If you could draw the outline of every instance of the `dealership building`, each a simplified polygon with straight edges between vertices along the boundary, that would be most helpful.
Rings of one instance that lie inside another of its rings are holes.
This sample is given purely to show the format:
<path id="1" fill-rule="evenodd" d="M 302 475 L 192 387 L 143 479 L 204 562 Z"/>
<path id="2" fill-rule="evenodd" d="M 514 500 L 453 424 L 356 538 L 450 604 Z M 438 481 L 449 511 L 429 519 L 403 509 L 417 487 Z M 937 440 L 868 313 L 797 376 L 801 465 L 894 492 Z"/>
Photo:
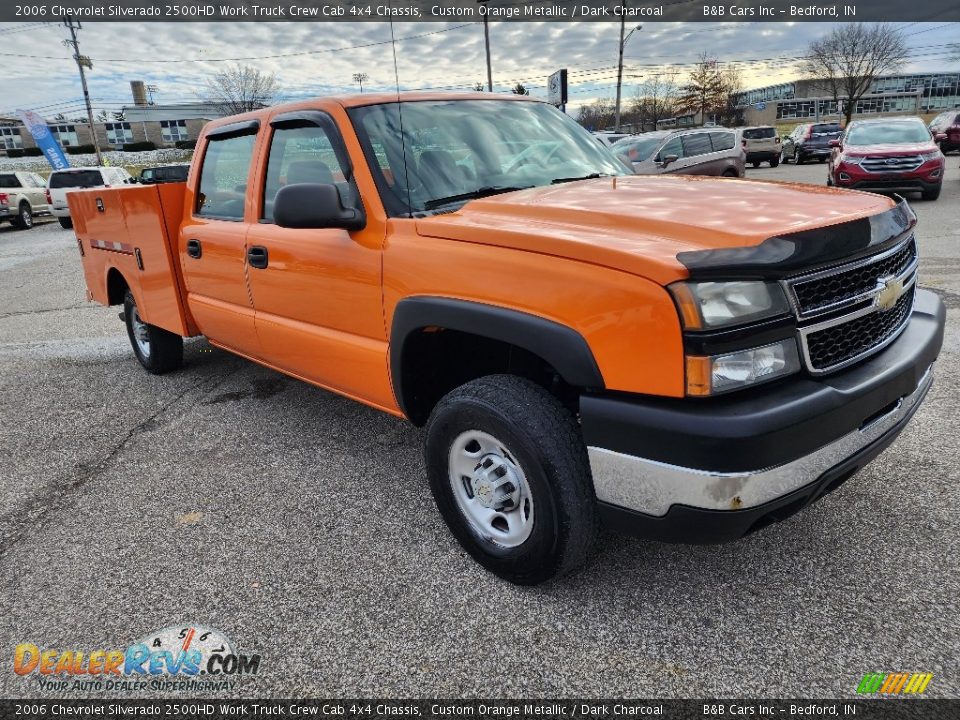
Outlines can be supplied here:
<path id="1" fill-rule="evenodd" d="M 935 114 L 947 109 L 960 108 L 960 71 L 948 72 L 891 75 L 876 77 L 869 92 L 857 102 L 854 111 L 854 116 L 866 116 Z M 738 96 L 737 107 L 743 111 L 743 123 L 747 125 L 765 125 L 780 122 L 816 120 L 822 118 L 835 118 L 843 114 L 828 87 L 820 80 L 799 80 L 745 91 Z"/>
<path id="2" fill-rule="evenodd" d="M 204 102 L 173 104 L 155 104 L 148 101 L 144 83 L 135 80 L 131 84 L 134 104 L 122 107 L 120 114 L 123 119 L 94 123 L 92 132 L 88 121 L 64 121 L 48 120 L 48 128 L 63 148 L 92 144 L 95 132 L 101 150 L 119 150 L 127 143 L 152 142 L 157 148 L 173 147 L 196 140 L 201 129 L 209 120 L 222 117 L 226 114 L 216 103 Z M 36 147 L 36 142 L 18 117 L 0 118 L 0 150 L 20 149 Z"/>

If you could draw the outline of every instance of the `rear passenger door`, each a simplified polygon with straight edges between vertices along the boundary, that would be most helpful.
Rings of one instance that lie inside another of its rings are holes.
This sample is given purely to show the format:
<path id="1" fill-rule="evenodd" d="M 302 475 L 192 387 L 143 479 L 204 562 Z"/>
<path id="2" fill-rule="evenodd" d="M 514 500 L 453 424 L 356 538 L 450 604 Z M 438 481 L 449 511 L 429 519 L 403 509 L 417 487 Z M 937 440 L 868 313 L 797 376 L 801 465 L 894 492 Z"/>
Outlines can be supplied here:
<path id="1" fill-rule="evenodd" d="M 674 171 L 681 174 L 704 175 L 720 174 L 711 162 L 716 158 L 712 157 L 713 149 L 708 132 L 696 132 L 684 135 L 680 137 L 683 149 L 683 157 L 678 163 L 678 168 Z"/>
<path id="2" fill-rule="evenodd" d="M 216 344 L 241 354 L 257 358 L 261 357 L 261 350 L 254 323 L 254 308 L 247 281 L 246 254 L 246 237 L 250 227 L 245 218 L 246 192 L 250 179 L 259 121 L 249 121 L 220 127 L 208 134 L 200 164 L 200 171 L 184 200 L 193 206 L 185 213 L 179 240 L 179 253 L 187 295 L 187 302 L 201 332 Z"/>

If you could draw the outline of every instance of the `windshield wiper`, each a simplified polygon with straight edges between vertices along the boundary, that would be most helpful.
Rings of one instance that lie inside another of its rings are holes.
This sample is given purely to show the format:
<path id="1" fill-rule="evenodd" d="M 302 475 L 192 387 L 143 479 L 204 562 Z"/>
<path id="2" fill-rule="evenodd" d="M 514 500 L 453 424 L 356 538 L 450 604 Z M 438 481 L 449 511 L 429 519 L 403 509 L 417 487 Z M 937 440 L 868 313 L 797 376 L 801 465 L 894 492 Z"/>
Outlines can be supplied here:
<path id="1" fill-rule="evenodd" d="M 532 188 L 532 184 L 527 186 L 486 186 L 467 192 L 449 196 L 429 200 L 424 203 L 424 209 L 429 210 L 435 209 L 442 206 L 468 200 L 481 198 L 509 192 Z"/>
<path id="2" fill-rule="evenodd" d="M 591 173 L 583 176 L 552 179 L 551 184 L 558 184 L 582 180 L 597 179 L 603 177 L 609 177 L 609 174 L 601 173 Z"/>

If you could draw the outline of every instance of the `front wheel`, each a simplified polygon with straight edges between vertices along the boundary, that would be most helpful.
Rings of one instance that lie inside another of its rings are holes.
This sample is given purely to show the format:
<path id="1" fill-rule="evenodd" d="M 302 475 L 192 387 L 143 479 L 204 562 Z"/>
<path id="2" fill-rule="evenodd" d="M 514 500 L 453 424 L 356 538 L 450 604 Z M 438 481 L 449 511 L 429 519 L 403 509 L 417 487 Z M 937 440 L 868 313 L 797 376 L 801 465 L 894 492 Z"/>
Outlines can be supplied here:
<path id="1" fill-rule="evenodd" d="M 924 201 L 933 201 L 938 199 L 941 193 L 942 185 L 938 185 L 935 189 L 923 191 L 921 196 Z"/>
<path id="2" fill-rule="evenodd" d="M 794 164 L 799 165 L 803 164 L 804 160 L 800 152 L 796 151 L 794 155 Z"/>
<path id="3" fill-rule="evenodd" d="M 68 217 L 59 217 L 58 219 L 61 227 L 65 229 L 69 229 L 73 228 L 73 222 L 71 217 L 67 216 Z"/>
<path id="4" fill-rule="evenodd" d="M 586 562 L 597 540 L 598 519 L 586 449 L 573 415 L 551 394 L 532 382 L 516 376 L 496 375 L 476 379 L 449 392 L 436 406 L 427 425 L 425 455 L 430 487 L 441 515 L 461 546 L 484 567 L 505 580 L 522 585 L 535 585 L 568 572 Z"/>
<path id="5" fill-rule="evenodd" d="M 754 161 L 751 163 L 753 168 L 759 168 L 761 163 L 758 161 Z"/>
<path id="6" fill-rule="evenodd" d="M 137 359 L 148 372 L 159 375 L 180 368 L 183 360 L 183 337 L 144 322 L 141 317 L 134 298 L 131 292 L 127 291 L 124 301 L 124 317 L 129 338 Z"/>

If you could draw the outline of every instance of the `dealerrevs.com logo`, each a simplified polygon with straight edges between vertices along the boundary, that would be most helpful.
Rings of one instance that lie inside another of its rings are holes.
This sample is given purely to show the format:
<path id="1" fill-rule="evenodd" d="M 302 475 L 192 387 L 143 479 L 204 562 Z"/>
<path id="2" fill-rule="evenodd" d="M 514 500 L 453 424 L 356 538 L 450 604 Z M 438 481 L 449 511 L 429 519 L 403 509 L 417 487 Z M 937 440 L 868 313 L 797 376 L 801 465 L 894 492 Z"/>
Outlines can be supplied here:
<path id="1" fill-rule="evenodd" d="M 46 648 L 27 642 L 17 645 L 14 651 L 13 669 L 18 676 L 36 676 L 41 689 L 76 691 L 102 690 L 107 691 L 164 690 L 203 691 L 230 690 L 236 687 L 239 676 L 255 675 L 260 671 L 261 658 L 260 654 L 242 654 L 237 651 L 232 641 L 222 631 L 197 625 L 168 626 L 147 635 L 124 649 L 96 649 L 91 651 L 65 650 Z"/>

